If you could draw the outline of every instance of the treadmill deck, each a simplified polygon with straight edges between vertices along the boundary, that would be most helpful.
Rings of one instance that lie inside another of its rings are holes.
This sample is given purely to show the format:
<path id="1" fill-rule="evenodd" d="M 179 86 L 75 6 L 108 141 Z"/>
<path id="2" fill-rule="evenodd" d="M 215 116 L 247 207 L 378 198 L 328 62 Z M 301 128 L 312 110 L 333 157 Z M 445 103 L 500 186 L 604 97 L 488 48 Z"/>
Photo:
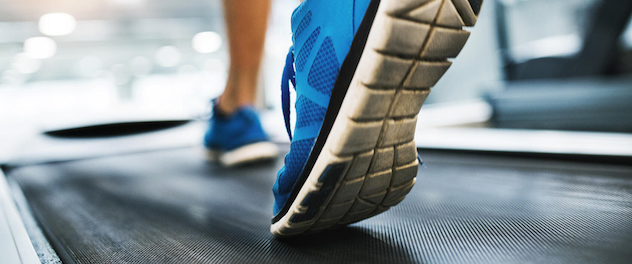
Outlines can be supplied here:
<path id="1" fill-rule="evenodd" d="M 570 263 L 629 263 L 632 257 L 632 167 L 443 152 L 421 152 L 426 166 L 419 169 L 417 184 L 401 204 L 378 216 L 347 227 L 292 240 L 277 240 L 269 232 L 273 200 L 271 190 L 277 171 L 283 164 L 282 160 L 229 170 L 206 162 L 201 147 L 140 153 L 15 168 L 7 175 L 19 184 L 36 218 L 61 260 L 66 263 L 313 263 L 319 262 L 406 263 L 505 263 L 523 262 Z"/>

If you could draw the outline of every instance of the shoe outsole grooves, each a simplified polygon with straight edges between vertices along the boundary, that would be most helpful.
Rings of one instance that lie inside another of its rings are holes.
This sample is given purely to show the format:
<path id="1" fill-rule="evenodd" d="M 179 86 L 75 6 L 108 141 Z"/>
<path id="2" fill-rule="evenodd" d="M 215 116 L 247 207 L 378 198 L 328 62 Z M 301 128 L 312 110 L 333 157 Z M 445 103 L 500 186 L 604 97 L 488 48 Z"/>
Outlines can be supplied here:
<path id="1" fill-rule="evenodd" d="M 462 28 L 475 25 L 482 0 L 382 0 L 378 8 L 361 58 L 330 133 L 307 179 L 286 213 L 271 226 L 271 233 L 277 237 L 288 237 L 316 232 L 356 222 L 381 213 L 402 201 L 415 184 L 418 166 L 417 153 L 414 138 L 417 116 L 432 87 L 447 70 L 451 63 L 448 59 L 456 57 L 464 45 L 470 33 Z M 478 3 L 473 9 L 470 2 Z"/>

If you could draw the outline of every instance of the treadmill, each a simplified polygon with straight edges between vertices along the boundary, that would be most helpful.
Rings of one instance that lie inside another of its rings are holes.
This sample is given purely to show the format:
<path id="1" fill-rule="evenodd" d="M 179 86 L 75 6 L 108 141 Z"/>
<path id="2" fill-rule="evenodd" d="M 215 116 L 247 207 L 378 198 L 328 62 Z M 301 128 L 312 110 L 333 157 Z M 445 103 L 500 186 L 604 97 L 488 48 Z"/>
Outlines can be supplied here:
<path id="1" fill-rule="evenodd" d="M 515 108 L 517 100 L 530 87 L 560 87 L 550 81 L 532 80 L 539 72 L 528 72 L 539 67 L 506 64 L 508 85 L 516 88 L 487 98 L 494 112 L 489 122 L 472 126 L 437 129 L 420 129 L 417 136 L 419 155 L 424 161 L 418 172 L 416 185 L 401 204 L 380 215 L 345 227 L 307 236 L 280 240 L 269 233 L 273 200 L 271 193 L 277 171 L 283 164 L 283 155 L 274 161 L 227 169 L 206 161 L 200 141 L 206 123 L 192 120 L 145 120 L 92 124 L 47 131 L 37 136 L 15 156 L 0 162 L 0 263 L 569 263 L 632 263 L 632 140 L 629 110 L 629 82 L 614 80 L 609 97 L 595 101 L 592 90 L 586 92 L 585 102 L 614 102 L 623 115 L 612 119 L 610 112 L 587 111 L 571 124 L 561 124 L 558 120 L 569 120 L 569 113 L 577 113 L 576 109 L 563 107 L 545 120 L 511 123 L 519 118 L 535 116 L 525 110 L 554 111 L 535 107 L 541 98 L 531 97 L 521 101 L 525 107 Z M 572 128 L 586 131 L 586 117 L 616 125 L 609 131 L 589 132 L 542 130 Z M 278 140 L 282 152 L 290 150 L 286 141 Z M 592 88 L 605 86 L 604 82 L 592 81 Z M 480 104 L 471 111 L 460 109 L 464 113 L 480 112 Z M 512 83 L 530 75 L 528 82 Z M 621 11 L 603 7 L 604 13 Z M 607 1 L 609 7 L 619 0 Z M 599 70 L 608 68 L 606 61 Z"/>
<path id="2" fill-rule="evenodd" d="M 632 136 L 626 135 L 598 135 L 564 132 L 556 136 L 595 145 L 610 140 L 619 145 L 600 144 L 620 153 L 599 153 L 596 147 L 591 153 L 544 151 L 549 142 L 538 148 L 527 131 L 523 138 L 529 148 L 517 151 L 486 149 L 454 149 L 435 139 L 418 150 L 425 164 L 419 169 L 417 184 L 401 204 L 380 215 L 346 227 L 308 236 L 283 240 L 275 239 L 269 232 L 273 199 L 270 193 L 277 171 L 283 164 L 283 158 L 230 170 L 204 160 L 203 147 L 195 142 L 204 131 L 204 122 L 170 122 L 115 123 L 129 128 L 125 134 L 104 135 L 91 133 L 91 127 L 50 132 L 35 139 L 38 148 L 2 165 L 7 181 L 2 177 L 1 189 L 11 194 L 11 203 L 3 202 L 5 215 L 9 212 L 22 223 L 21 232 L 13 231 L 16 255 L 3 254 L 3 263 L 381 263 L 629 263 L 632 258 L 632 144 Z M 485 139 L 481 131 L 473 136 L 480 141 Z M 278 143 L 283 150 L 289 150 L 288 143 Z M 101 125 L 97 131 L 109 131 Z"/>

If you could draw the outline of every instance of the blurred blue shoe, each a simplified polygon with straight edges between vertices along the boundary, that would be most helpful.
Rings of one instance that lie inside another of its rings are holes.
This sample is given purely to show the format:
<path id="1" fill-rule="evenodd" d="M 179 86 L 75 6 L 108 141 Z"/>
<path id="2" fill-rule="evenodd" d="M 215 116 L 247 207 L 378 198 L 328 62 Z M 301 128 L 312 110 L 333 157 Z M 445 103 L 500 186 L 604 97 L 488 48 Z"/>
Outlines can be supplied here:
<path id="1" fill-rule="evenodd" d="M 205 135 L 204 144 L 207 150 L 207 156 L 209 160 L 218 162 L 227 167 L 235 166 L 258 161 L 273 159 L 277 157 L 278 153 L 278 148 L 275 144 L 270 142 L 262 127 L 256 111 L 250 107 L 244 107 L 237 110 L 229 116 L 222 113 L 215 106 L 210 122 L 209 128 Z"/>
<path id="2" fill-rule="evenodd" d="M 469 35 L 463 26 L 473 26 L 477 19 L 482 0 L 305 0 L 292 14 L 293 47 L 288 55 L 282 83 L 282 101 L 286 127 L 291 140 L 291 149 L 285 158 L 285 165 L 279 172 L 273 190 L 275 201 L 271 231 L 277 238 L 315 232 L 359 221 L 385 211 L 402 201 L 415 184 L 418 164 L 416 146 L 414 140 L 417 115 L 430 90 L 452 63 L 448 60 L 459 53 Z M 290 122 L 290 82 L 295 88 L 297 97 L 295 106 L 297 119 L 292 133 Z"/>

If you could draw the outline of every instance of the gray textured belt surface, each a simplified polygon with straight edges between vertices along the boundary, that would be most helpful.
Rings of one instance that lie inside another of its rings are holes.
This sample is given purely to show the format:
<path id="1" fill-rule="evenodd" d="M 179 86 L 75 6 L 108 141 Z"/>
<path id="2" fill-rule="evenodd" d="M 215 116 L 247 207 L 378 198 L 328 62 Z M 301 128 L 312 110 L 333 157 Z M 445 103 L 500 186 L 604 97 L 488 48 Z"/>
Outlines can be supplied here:
<path id="1" fill-rule="evenodd" d="M 348 227 L 313 236 L 287 241 L 276 240 L 269 233 L 272 203 L 271 188 L 282 161 L 230 170 L 206 163 L 197 148 L 137 154 L 18 168 L 9 173 L 21 186 L 34 213 L 64 263 L 213 263 L 276 262 L 299 263 L 319 262 L 484 263 L 540 262 L 553 263 L 628 263 L 632 256 L 632 167 L 627 167 L 436 152 L 422 153 L 426 167 L 420 168 L 417 185 L 403 203 L 384 214 Z"/>

